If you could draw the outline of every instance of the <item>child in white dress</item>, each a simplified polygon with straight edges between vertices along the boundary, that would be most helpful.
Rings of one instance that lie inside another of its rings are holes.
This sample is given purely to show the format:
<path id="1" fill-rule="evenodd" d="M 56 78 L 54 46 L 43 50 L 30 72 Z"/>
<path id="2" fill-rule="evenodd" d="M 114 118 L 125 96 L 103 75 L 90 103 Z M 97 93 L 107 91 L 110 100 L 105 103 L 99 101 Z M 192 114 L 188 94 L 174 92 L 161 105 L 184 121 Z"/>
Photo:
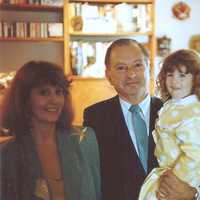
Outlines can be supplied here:
<path id="1" fill-rule="evenodd" d="M 156 146 L 155 151 L 155 155 L 157 158 L 159 164 L 159 168 L 154 168 L 145 180 L 140 192 L 139 200 L 157 200 L 156 193 L 159 186 L 159 181 L 160 177 L 166 170 L 171 169 L 174 174 L 180 179 L 193 187 L 197 187 L 200 186 L 200 100 L 200 56 L 192 50 L 183 49 L 175 52 L 170 55 L 165 59 L 158 77 L 158 85 L 160 90 L 161 96 L 165 102 L 163 107 L 159 112 L 159 117 L 157 121 L 153 135 Z"/>

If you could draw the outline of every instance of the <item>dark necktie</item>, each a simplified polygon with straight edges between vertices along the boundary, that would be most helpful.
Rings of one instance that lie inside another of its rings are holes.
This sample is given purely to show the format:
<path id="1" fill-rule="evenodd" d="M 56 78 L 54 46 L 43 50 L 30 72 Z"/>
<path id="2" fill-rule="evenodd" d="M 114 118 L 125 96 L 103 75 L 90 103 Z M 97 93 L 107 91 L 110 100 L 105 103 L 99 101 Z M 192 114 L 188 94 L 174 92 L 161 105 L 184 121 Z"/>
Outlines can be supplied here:
<path id="1" fill-rule="evenodd" d="M 141 110 L 139 106 L 137 105 L 132 105 L 129 109 L 129 110 L 132 114 L 132 119 L 134 132 L 136 137 L 137 146 L 139 154 L 139 157 L 145 171 L 146 173 L 148 168 L 147 164 L 148 152 L 148 141 L 147 128 L 144 120 L 141 116 Z"/>

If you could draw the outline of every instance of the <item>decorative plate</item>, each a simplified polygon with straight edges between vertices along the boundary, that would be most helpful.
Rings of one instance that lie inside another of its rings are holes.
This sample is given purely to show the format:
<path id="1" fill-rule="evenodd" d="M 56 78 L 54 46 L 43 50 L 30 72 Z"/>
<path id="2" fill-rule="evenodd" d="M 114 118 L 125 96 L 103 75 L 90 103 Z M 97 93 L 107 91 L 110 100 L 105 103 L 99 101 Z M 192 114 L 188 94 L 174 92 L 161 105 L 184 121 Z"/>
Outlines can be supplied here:
<path id="1" fill-rule="evenodd" d="M 181 1 L 175 4 L 174 5 L 172 8 L 173 15 L 178 19 L 180 20 L 184 20 L 188 18 L 189 18 L 191 9 L 188 4 L 187 4 L 184 2 Z"/>

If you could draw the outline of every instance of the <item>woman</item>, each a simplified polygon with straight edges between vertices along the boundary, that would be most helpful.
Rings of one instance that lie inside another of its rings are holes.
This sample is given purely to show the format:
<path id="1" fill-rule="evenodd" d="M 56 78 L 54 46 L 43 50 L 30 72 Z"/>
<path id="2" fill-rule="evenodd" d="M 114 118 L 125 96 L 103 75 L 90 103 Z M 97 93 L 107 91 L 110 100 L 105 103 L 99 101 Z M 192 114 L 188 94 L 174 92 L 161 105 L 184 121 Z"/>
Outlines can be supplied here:
<path id="1" fill-rule="evenodd" d="M 9 90 L 5 99 L 1 119 L 1 126 L 9 130 L 15 137 L 15 141 L 11 142 L 3 149 L 2 158 L 2 192 L 1 200 L 97 200 L 100 198 L 100 188 L 99 159 L 97 143 L 93 130 L 87 127 L 72 127 L 72 113 L 69 95 L 69 83 L 66 78 L 62 69 L 58 66 L 48 62 L 40 61 L 38 62 L 32 61 L 25 64 L 17 73 L 12 82 Z"/>

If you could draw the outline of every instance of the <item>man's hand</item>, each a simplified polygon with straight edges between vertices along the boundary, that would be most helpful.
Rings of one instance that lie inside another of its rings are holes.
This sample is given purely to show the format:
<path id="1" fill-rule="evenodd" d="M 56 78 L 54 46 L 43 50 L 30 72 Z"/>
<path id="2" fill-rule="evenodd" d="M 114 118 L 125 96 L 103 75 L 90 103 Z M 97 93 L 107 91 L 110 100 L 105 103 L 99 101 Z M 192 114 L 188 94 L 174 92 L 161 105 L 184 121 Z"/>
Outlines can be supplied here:
<path id="1" fill-rule="evenodd" d="M 160 178 L 160 182 L 159 189 L 157 193 L 157 196 L 158 200 L 194 200 L 195 198 L 196 189 L 192 187 L 178 178 L 179 177 L 175 176 L 171 170 L 167 170 Z"/>

